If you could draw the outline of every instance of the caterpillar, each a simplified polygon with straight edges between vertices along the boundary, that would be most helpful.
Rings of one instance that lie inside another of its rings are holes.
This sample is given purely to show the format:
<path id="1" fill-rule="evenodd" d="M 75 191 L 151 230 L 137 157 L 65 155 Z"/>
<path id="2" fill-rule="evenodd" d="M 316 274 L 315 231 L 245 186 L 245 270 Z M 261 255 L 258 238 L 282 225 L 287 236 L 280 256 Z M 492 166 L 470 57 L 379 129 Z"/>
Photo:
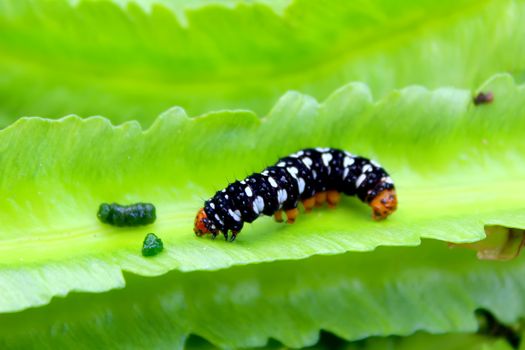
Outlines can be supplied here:
<path id="1" fill-rule="evenodd" d="M 97 216 L 101 222 L 120 227 L 125 226 L 137 226 L 150 224 L 154 222 L 156 218 L 156 209 L 154 205 L 149 203 L 138 203 L 125 206 L 114 203 L 110 204 L 106 203 L 102 203 L 99 208 Z"/>
<path id="2" fill-rule="evenodd" d="M 281 159 L 274 165 L 267 168 L 260 173 L 254 173 L 243 180 L 232 183 L 204 203 L 204 207 L 197 212 L 194 224 L 194 232 L 198 237 L 209 233 L 215 238 L 221 231 L 228 240 L 228 232 L 232 231 L 230 241 L 234 241 L 241 230 L 245 222 L 250 223 L 262 215 L 273 216 L 278 223 L 283 221 L 283 210 L 286 214 L 288 223 L 293 223 L 298 215 L 298 201 L 302 202 L 306 212 L 310 212 L 315 205 L 320 206 L 327 201 L 329 207 L 335 207 L 340 199 L 340 192 L 350 196 L 356 195 L 359 199 L 372 207 L 372 219 L 377 220 L 384 219 L 397 209 L 397 198 L 393 182 L 386 171 L 376 162 L 363 157 L 353 155 L 346 151 L 330 148 L 317 148 L 313 149 L 304 149 Z"/>

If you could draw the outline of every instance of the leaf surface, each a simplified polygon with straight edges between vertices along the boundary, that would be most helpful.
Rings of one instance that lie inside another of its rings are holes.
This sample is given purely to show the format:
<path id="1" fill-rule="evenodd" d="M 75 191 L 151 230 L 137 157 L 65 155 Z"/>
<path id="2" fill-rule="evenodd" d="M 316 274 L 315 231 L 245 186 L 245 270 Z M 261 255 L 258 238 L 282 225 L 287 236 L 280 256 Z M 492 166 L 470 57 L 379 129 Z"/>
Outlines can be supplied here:
<path id="1" fill-rule="evenodd" d="M 219 269 L 234 265 L 286 259 L 300 259 L 316 254 L 335 254 L 347 251 L 369 251 L 380 245 L 418 245 L 423 237 L 458 243 L 478 241 L 484 237 L 484 224 L 525 228 L 525 144 L 522 139 L 525 128 L 525 89 L 515 85 L 509 76 L 497 76 L 482 87 L 495 93 L 493 104 L 473 107 L 470 91 L 450 89 L 427 90 L 420 87 L 409 87 L 374 102 L 365 84 L 351 84 L 337 91 L 321 104 L 308 96 L 293 92 L 286 94 L 265 118 L 259 118 L 250 111 L 223 111 L 189 119 L 181 109 L 175 108 L 162 115 L 149 130 L 143 131 L 137 123 L 131 122 L 115 127 L 102 117 L 83 119 L 72 116 L 57 120 L 25 118 L 0 132 L 0 221 L 2 225 L 0 233 L 0 311 L 10 311 L 47 303 L 53 295 L 66 295 L 70 290 L 101 291 L 124 286 L 121 270 L 147 276 L 159 275 L 176 268 L 182 271 Z M 192 232 L 194 216 L 205 200 L 232 181 L 272 164 L 280 157 L 302 148 L 314 146 L 338 147 L 380 161 L 391 174 L 396 184 L 400 200 L 399 210 L 387 220 L 379 223 L 371 220 L 369 208 L 354 198 L 345 198 L 337 210 L 319 209 L 308 215 L 301 215 L 294 225 L 277 224 L 267 216 L 246 226 L 234 244 L 220 240 L 198 239 Z M 135 228 L 115 228 L 98 222 L 96 214 L 100 202 L 151 202 L 156 205 L 158 218 L 154 225 Z M 164 242 L 165 252 L 148 260 L 140 255 L 142 241 L 147 232 L 155 232 Z"/>
<path id="2" fill-rule="evenodd" d="M 406 337 L 373 338 L 347 346 L 345 350 L 369 349 L 378 350 L 417 350 L 421 349 L 436 350 L 444 349 L 453 350 L 512 350 L 513 348 L 504 338 L 494 338 L 487 336 L 476 334 L 464 334 L 460 333 L 441 335 L 433 335 L 422 333 L 419 333 Z"/>
<path id="3" fill-rule="evenodd" d="M 451 250 L 442 242 L 426 241 L 419 247 L 382 247 L 373 252 L 358 253 L 354 252 L 332 256 L 316 256 L 308 259 L 238 266 L 218 271 L 171 272 L 161 277 L 149 278 L 126 274 L 127 285 L 125 289 L 98 294 L 74 293 L 65 299 L 57 298 L 46 306 L 0 316 L 0 346 L 5 349 L 30 347 L 37 343 L 41 349 L 69 348 L 82 346 L 88 349 L 118 346 L 122 348 L 182 348 L 189 334 L 196 334 L 222 348 L 257 347 L 264 346 L 270 338 L 294 348 L 316 344 L 321 329 L 350 341 L 376 336 L 410 335 L 419 330 L 435 334 L 476 332 L 478 324 L 474 311 L 483 308 L 493 313 L 500 322 L 512 324 L 525 315 L 525 303 L 523 299 L 525 265 L 524 256 L 509 262 L 479 261 L 473 252 L 465 250 Z M 439 344 L 440 339 L 447 338 L 452 343 L 468 345 L 478 337 L 464 339 L 448 335 L 435 336 L 431 344 Z M 407 349 L 424 341 L 420 335 L 404 343 Z M 381 345 L 383 341 L 372 340 L 371 344 Z"/>
<path id="4" fill-rule="evenodd" d="M 322 3 L 315 0 L 270 1 L 194 1 L 188 2 L 155 0 L 65 1 L 0 0 L 0 126 L 8 125 L 21 116 L 38 116 L 56 118 L 73 112 L 81 116 L 104 115 L 116 123 L 134 119 L 149 127 L 161 112 L 175 105 L 182 106 L 192 115 L 225 108 L 246 108 L 264 115 L 282 94 L 291 89 L 301 91 L 322 100 L 337 88 L 351 81 L 362 81 L 369 85 L 375 96 L 382 96 L 394 89 L 417 83 L 432 88 L 444 86 L 473 89 L 495 73 L 509 72 L 522 82 L 525 76 L 525 52 L 522 44 L 525 40 L 525 3 L 521 0 L 483 0 L 411 1 L 393 2 L 389 0 L 359 1 L 338 0 Z"/>

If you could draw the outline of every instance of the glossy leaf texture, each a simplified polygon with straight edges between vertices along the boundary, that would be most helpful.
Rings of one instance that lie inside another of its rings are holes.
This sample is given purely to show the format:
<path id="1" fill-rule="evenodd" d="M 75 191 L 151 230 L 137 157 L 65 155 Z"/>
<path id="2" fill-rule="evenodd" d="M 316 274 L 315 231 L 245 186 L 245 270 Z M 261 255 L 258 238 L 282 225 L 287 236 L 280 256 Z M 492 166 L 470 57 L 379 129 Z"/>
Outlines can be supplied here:
<path id="1" fill-rule="evenodd" d="M 432 349 L 431 344 L 460 344 L 464 346 L 497 343 L 502 346 L 495 349 L 508 349 L 503 341 L 474 335 L 460 336 L 452 333 L 474 333 L 479 329 L 475 311 L 482 308 L 491 312 L 502 323 L 513 324 L 525 315 L 524 290 L 525 261 L 523 257 L 507 262 L 479 261 L 471 251 L 450 249 L 443 242 L 425 241 L 420 247 L 382 247 L 373 252 L 353 252 L 332 256 L 318 256 L 302 260 L 246 265 L 217 271 L 171 272 L 161 277 L 149 278 L 126 274 L 128 284 L 125 289 L 98 294 L 75 293 L 64 299 L 58 298 L 46 306 L 0 316 L 0 345 L 2 349 L 25 348 L 38 343 L 40 349 L 73 348 L 158 348 L 181 349 L 190 334 L 195 334 L 222 348 L 256 347 L 265 346 L 270 338 L 294 348 L 317 344 L 320 329 L 350 341 L 376 336 L 409 336 L 418 330 L 442 336 L 419 335 L 403 340 L 371 339 L 364 342 L 371 350 L 396 345 L 401 349 L 417 348 L 417 344 L 431 343 L 424 348 Z"/>
<path id="2" fill-rule="evenodd" d="M 175 105 L 182 106 L 192 115 L 225 108 L 247 108 L 259 114 L 265 114 L 283 93 L 293 88 L 322 100 L 337 88 L 351 81 L 361 81 L 368 84 L 375 96 L 382 96 L 394 89 L 417 83 L 432 88 L 446 86 L 473 89 L 495 73 L 508 72 L 521 82 L 525 76 L 525 52 L 522 44 L 525 40 L 525 3 L 521 0 L 502 0 L 392 1 L 388 0 L 319 2 L 315 0 L 277 1 L 221 1 L 219 5 L 208 1 L 181 2 L 157 0 L 65 1 L 0 0 L 0 126 L 5 126 L 22 116 L 38 116 L 55 118 L 72 113 L 82 116 L 103 115 L 118 123 L 133 119 L 148 127 L 161 112 Z"/>
<path id="3" fill-rule="evenodd" d="M 12 311 L 47 303 L 52 296 L 67 294 L 70 290 L 101 291 L 124 286 L 122 270 L 146 276 L 159 275 L 174 269 L 183 271 L 220 269 L 233 265 L 303 258 L 313 255 L 372 250 L 381 245 L 418 245 L 421 238 L 432 238 L 456 243 L 477 241 L 484 237 L 484 224 L 525 228 L 524 173 L 525 88 L 516 85 L 508 75 L 495 77 L 481 88 L 494 92 L 495 100 L 491 105 L 474 106 L 471 102 L 471 92 L 446 88 L 430 91 L 420 87 L 409 87 L 374 102 L 365 84 L 350 84 L 337 91 L 321 104 L 308 96 L 292 92 L 285 95 L 266 117 L 260 118 L 250 111 L 221 111 L 189 119 L 182 109 L 175 108 L 160 116 L 151 128 L 144 132 L 135 121 L 114 127 L 104 118 L 82 119 L 72 116 L 57 120 L 25 118 L 0 132 L 0 221 L 2 225 L 0 233 L 0 311 Z M 386 221 L 373 222 L 369 208 L 354 198 L 345 198 L 337 210 L 321 209 L 300 217 L 294 225 L 278 224 L 266 216 L 246 226 L 235 243 L 194 237 L 193 219 L 204 200 L 234 180 L 272 164 L 280 157 L 302 148 L 312 146 L 338 147 L 376 160 L 383 164 L 395 181 L 400 199 L 399 210 Z M 100 202 L 150 202 L 156 205 L 158 218 L 154 225 L 135 228 L 116 228 L 98 222 L 96 214 Z M 155 232 L 164 242 L 165 251 L 153 259 L 143 258 L 139 252 L 147 232 Z"/>

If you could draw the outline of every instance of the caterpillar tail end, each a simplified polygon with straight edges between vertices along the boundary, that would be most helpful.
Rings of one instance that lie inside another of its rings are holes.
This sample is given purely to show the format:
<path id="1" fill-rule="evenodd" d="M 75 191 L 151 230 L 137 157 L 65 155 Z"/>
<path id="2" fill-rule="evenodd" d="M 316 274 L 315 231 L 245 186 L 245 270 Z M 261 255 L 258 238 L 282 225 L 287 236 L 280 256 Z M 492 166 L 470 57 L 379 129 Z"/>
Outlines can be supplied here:
<path id="1" fill-rule="evenodd" d="M 377 221 L 385 219 L 397 209 L 397 198 L 396 193 L 394 189 L 387 189 L 379 193 L 369 204 L 372 208 L 372 218 Z"/>
<path id="2" fill-rule="evenodd" d="M 196 235 L 200 237 L 206 234 L 211 233 L 206 226 L 205 223 L 207 220 L 207 216 L 204 210 L 204 208 L 201 208 L 197 213 L 194 224 L 194 231 Z M 214 237 L 215 239 L 215 234 Z"/>

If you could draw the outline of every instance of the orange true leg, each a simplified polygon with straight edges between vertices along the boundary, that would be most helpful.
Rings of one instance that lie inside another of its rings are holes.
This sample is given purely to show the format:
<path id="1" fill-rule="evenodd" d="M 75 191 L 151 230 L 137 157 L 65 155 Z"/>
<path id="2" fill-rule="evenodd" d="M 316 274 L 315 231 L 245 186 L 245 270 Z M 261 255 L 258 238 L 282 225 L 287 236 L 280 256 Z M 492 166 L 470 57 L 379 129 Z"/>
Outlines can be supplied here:
<path id="1" fill-rule="evenodd" d="M 321 206 L 325 203 L 327 199 L 327 195 L 326 192 L 320 192 L 315 194 L 315 202 L 316 206 L 320 207 Z"/>
<path id="2" fill-rule="evenodd" d="M 297 208 L 293 208 L 295 209 L 286 210 L 285 212 L 287 216 L 287 223 L 291 224 L 295 222 L 295 218 L 298 216 L 299 212 Z"/>
<path id="3" fill-rule="evenodd" d="M 283 222 L 282 211 L 283 210 L 279 210 L 274 213 L 274 219 L 275 221 L 281 223 L 279 222 Z"/>
<path id="4" fill-rule="evenodd" d="M 314 206 L 316 201 L 315 197 L 311 197 L 311 198 L 306 199 L 302 201 L 303 205 L 305 209 L 305 212 L 311 212 L 311 211 Z"/>
<path id="5" fill-rule="evenodd" d="M 339 192 L 335 191 L 327 191 L 327 198 L 328 206 L 331 208 L 333 208 L 339 203 L 340 199 L 341 196 Z"/>

